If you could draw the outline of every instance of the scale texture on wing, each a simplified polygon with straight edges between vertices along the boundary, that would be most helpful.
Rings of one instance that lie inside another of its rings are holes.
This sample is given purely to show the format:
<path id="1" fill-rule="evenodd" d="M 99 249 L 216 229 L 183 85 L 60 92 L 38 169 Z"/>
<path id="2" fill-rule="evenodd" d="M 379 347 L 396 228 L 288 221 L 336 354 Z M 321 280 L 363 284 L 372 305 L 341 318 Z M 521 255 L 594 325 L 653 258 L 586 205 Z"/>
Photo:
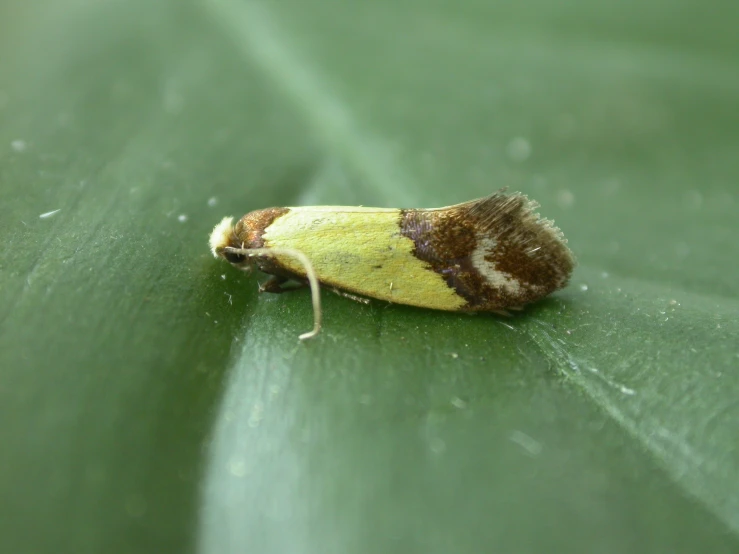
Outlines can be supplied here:
<path id="1" fill-rule="evenodd" d="M 400 210 L 388 210 L 342 207 L 317 207 L 313 208 L 290 208 L 288 212 L 276 218 L 266 229 L 262 237 L 265 247 L 297 249 L 304 253 L 310 260 L 321 282 L 349 292 L 397 303 L 454 311 L 461 310 L 467 302 L 448 285 L 443 275 L 430 270 L 428 263 L 414 256 L 415 243 L 402 234 L 399 226 L 401 215 Z M 278 264 L 297 276 L 305 277 L 305 272 L 301 265 L 291 258 L 277 256 Z"/>
<path id="2" fill-rule="evenodd" d="M 565 286 L 574 266 L 574 259 L 560 230 L 535 212 L 537 205 L 523 195 L 498 192 L 488 197 L 445 208 L 430 210 L 402 210 L 401 233 L 415 242 L 414 256 L 427 262 L 434 272 L 444 276 L 447 283 L 461 296 L 467 300 L 467 310 L 496 310 L 524 305 Z"/>

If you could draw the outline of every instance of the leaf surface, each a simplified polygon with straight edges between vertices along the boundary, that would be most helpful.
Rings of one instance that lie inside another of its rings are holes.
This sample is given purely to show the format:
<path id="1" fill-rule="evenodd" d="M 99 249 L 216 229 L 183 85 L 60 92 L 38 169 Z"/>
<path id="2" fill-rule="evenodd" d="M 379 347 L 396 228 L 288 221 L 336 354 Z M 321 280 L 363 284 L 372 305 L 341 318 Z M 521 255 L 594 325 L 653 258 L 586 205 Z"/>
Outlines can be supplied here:
<path id="1" fill-rule="evenodd" d="M 404 0 L 345 1 L 47 2 L 0 6 L 0 445 L 0 550 L 11 552 L 483 552 L 736 552 L 739 548 L 739 403 L 739 298 L 737 225 L 739 49 L 735 40 L 735 2 L 621 2 L 617 7 L 583 1 L 502 3 Z M 222 217 L 270 206 L 324 204 L 436 207 L 482 196 L 503 186 L 529 194 L 561 226 L 580 262 L 569 288 L 511 318 L 459 315 L 383 304 L 361 305 L 324 291 L 324 333 L 313 342 L 297 344 L 312 320 L 308 292 L 258 296 L 256 280 L 212 259 L 207 248 L 207 233 Z"/>

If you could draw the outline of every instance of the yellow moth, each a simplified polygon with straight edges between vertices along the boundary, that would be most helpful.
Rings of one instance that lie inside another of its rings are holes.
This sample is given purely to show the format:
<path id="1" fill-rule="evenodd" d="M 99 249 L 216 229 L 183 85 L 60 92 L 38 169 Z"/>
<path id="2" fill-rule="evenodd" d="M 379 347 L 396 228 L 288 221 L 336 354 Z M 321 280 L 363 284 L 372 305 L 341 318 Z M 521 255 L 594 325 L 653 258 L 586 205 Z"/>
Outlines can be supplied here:
<path id="1" fill-rule="evenodd" d="M 323 284 L 349 297 L 364 301 L 368 298 L 446 311 L 485 311 L 503 313 L 540 299 L 568 283 L 575 261 L 560 230 L 534 211 L 539 206 L 523 195 L 500 191 L 487 197 L 447 207 L 432 209 L 392 209 L 340 206 L 269 208 L 248 213 L 234 224 L 232 217 L 226 217 L 215 227 L 210 237 L 210 247 L 214 256 L 223 258 L 239 269 L 250 270 L 255 266 L 272 277 L 259 288 L 267 292 L 284 292 L 283 284 L 289 280 L 310 284 L 314 311 L 314 329 L 299 336 L 304 339 L 316 336 L 321 326 L 319 285 Z"/>

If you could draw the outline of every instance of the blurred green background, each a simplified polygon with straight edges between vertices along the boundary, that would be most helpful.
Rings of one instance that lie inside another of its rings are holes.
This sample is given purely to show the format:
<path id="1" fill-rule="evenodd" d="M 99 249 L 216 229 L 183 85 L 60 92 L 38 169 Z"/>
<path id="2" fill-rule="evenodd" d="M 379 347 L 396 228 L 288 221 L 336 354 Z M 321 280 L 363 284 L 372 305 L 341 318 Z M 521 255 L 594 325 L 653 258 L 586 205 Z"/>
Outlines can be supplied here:
<path id="1" fill-rule="evenodd" d="M 739 552 L 739 240 L 739 39 L 739 4 L 734 0 L 563 1 L 317 0 L 251 1 L 38 0 L 0 5 L 0 553 L 226 553 Z M 309 292 L 258 296 L 256 281 L 211 258 L 206 236 L 219 218 L 273 205 L 347 204 L 433 208 L 485 195 L 503 186 L 530 194 L 565 233 L 580 262 L 570 287 L 511 319 L 440 313 L 377 302 L 365 306 L 325 293 L 323 335 L 306 345 L 295 338 L 311 326 Z"/>

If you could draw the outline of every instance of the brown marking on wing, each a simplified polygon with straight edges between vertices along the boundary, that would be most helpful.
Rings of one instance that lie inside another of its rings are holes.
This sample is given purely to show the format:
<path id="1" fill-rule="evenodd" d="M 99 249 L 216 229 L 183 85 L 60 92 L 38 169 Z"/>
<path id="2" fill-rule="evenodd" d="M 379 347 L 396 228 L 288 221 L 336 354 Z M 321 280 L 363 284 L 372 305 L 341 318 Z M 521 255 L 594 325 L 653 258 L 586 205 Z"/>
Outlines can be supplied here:
<path id="1" fill-rule="evenodd" d="M 234 248 L 244 249 L 264 248 L 263 236 L 269 226 L 279 217 L 289 212 L 289 208 L 274 207 L 250 212 L 243 216 L 234 226 L 227 245 Z M 284 268 L 275 257 L 259 256 L 251 259 L 260 271 L 269 274 L 292 279 L 298 277 Z M 225 252 L 224 256 L 230 262 L 237 265 L 247 262 L 247 257 L 242 254 L 231 253 Z"/>
<path id="2" fill-rule="evenodd" d="M 449 286 L 472 305 L 483 293 L 477 283 L 475 273 L 470 263 L 470 257 L 477 243 L 474 231 L 469 221 L 464 221 L 454 210 L 412 210 L 401 210 L 400 223 L 400 233 L 414 242 L 414 255 L 421 260 L 427 262 L 431 269 L 442 275 Z"/>
<path id="3" fill-rule="evenodd" d="M 574 265 L 574 259 L 561 232 L 550 221 L 540 218 L 534 211 L 537 205 L 523 195 L 498 192 L 488 197 L 443 209 L 431 210 L 405 210 L 401 212 L 400 226 L 402 234 L 415 242 L 415 255 L 444 277 L 448 285 L 467 300 L 466 311 L 492 311 L 533 302 L 566 285 Z"/>
<path id="4" fill-rule="evenodd" d="M 264 247 L 263 235 L 268 227 L 279 217 L 289 212 L 289 208 L 281 208 L 277 207 L 253 211 L 245 215 L 235 224 L 232 235 L 232 241 L 229 245 L 238 248 L 260 248 Z"/>

